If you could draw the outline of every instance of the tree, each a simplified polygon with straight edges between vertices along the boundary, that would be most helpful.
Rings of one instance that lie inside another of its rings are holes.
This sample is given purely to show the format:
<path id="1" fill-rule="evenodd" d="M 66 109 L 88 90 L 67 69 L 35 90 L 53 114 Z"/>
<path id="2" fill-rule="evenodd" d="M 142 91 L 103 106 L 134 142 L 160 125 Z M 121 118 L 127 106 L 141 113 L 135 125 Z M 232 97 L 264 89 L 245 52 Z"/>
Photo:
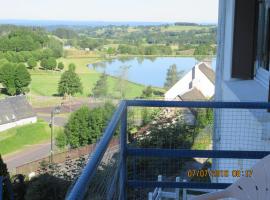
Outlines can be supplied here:
<path id="1" fill-rule="evenodd" d="M 152 97 L 154 91 L 152 87 L 151 86 L 147 86 L 142 92 L 142 96 L 143 98 L 147 98 Z"/>
<path id="2" fill-rule="evenodd" d="M 59 70 L 63 70 L 64 69 L 64 65 L 63 62 L 59 62 L 57 67 Z"/>
<path id="3" fill-rule="evenodd" d="M 106 97 L 108 93 L 107 75 L 105 72 L 100 76 L 100 78 L 96 83 L 92 91 L 94 96 L 97 97 Z"/>
<path id="4" fill-rule="evenodd" d="M 29 89 L 28 87 L 31 82 L 31 77 L 24 64 L 18 64 L 15 71 L 15 81 L 16 91 L 18 94 L 25 93 L 29 91 Z"/>
<path id="5" fill-rule="evenodd" d="M 68 67 L 70 69 L 74 71 L 76 70 L 76 65 L 74 63 L 70 63 Z"/>
<path id="6" fill-rule="evenodd" d="M 117 78 L 117 81 L 115 86 L 116 92 L 117 90 L 120 94 L 120 98 L 125 98 L 127 90 L 128 84 L 128 80 L 127 82 L 128 76 L 128 70 L 130 66 L 121 66 L 120 68 L 120 72 Z"/>
<path id="7" fill-rule="evenodd" d="M 34 58 L 30 58 L 27 62 L 27 64 L 30 69 L 34 69 L 37 65 L 37 63 L 35 59 Z"/>
<path id="8" fill-rule="evenodd" d="M 55 58 L 51 57 L 47 60 L 47 68 L 50 70 L 55 70 L 57 65 L 57 62 Z"/>
<path id="9" fill-rule="evenodd" d="M 7 167 L 7 166 L 4 162 L 1 156 L 1 153 L 0 155 L 0 176 L 6 177 L 9 178 L 9 173 Z M 1 186 L 3 186 L 3 199 L 9 199 L 8 189 L 6 184 L 5 183 Z M 2 184 L 1 182 L 0 184 Z"/>
<path id="10" fill-rule="evenodd" d="M 183 72 L 182 71 L 178 72 L 177 70 L 177 66 L 174 64 L 170 66 L 167 71 L 166 80 L 164 86 L 167 90 L 168 89 L 174 85 L 181 77 Z"/>
<path id="11" fill-rule="evenodd" d="M 27 191 L 25 197 L 25 199 L 30 200 L 58 200 L 65 199 L 66 192 L 67 192 L 70 185 L 70 182 L 63 179 L 58 178 L 49 174 L 42 174 L 42 175 L 35 177 L 29 181 L 29 183 Z"/>
<path id="12" fill-rule="evenodd" d="M 8 94 L 13 95 L 17 94 L 16 93 L 15 76 L 15 69 L 14 64 L 8 63 L 7 63 L 3 65 L 0 72 L 0 82 L 2 83 L 6 90 Z"/>
<path id="13" fill-rule="evenodd" d="M 70 115 L 68 122 L 65 127 L 64 132 L 66 136 L 66 141 L 68 145 L 72 148 L 75 148 L 89 144 L 91 144 L 95 142 L 97 138 L 99 138 L 103 131 L 115 108 L 111 103 L 107 103 L 102 107 L 95 108 L 91 110 L 86 106 L 81 107 L 81 108 Z"/>
<path id="14" fill-rule="evenodd" d="M 1 156 L 1 153 L 0 156 L 0 176 L 9 177 L 9 173 L 7 167 L 7 166 L 4 162 Z"/>
<path id="15" fill-rule="evenodd" d="M 112 47 L 109 47 L 107 51 L 107 53 L 111 55 L 116 53 L 116 49 Z"/>
<path id="16" fill-rule="evenodd" d="M 5 64 L 4 64 L 0 71 L 0 81 L 6 89 L 7 93 L 11 95 L 19 94 L 27 92 L 29 90 L 28 87 L 31 81 L 31 77 L 24 64 L 17 64 L 7 63 Z"/>
<path id="17" fill-rule="evenodd" d="M 42 68 L 47 69 L 48 64 L 48 60 L 45 58 L 42 59 L 40 64 Z"/>
<path id="18" fill-rule="evenodd" d="M 73 65 L 70 65 L 68 70 L 63 73 L 58 84 L 58 93 L 62 96 L 66 94 L 72 96 L 77 93 L 82 93 L 83 91 L 82 83 L 81 82 L 79 76 L 75 73 L 75 69 Z"/>
<path id="19" fill-rule="evenodd" d="M 197 46 L 196 47 L 194 53 L 194 55 L 213 55 L 215 53 L 215 49 L 212 47 L 210 46 L 212 45 L 202 44 Z"/>
<path id="20" fill-rule="evenodd" d="M 64 132 L 67 138 L 67 143 L 72 147 L 70 148 L 75 148 L 86 145 L 88 144 L 90 137 L 89 131 L 90 121 L 90 111 L 88 107 L 87 106 L 83 106 L 78 110 L 71 114 L 70 118 L 69 118 L 68 122 L 65 127 Z"/>

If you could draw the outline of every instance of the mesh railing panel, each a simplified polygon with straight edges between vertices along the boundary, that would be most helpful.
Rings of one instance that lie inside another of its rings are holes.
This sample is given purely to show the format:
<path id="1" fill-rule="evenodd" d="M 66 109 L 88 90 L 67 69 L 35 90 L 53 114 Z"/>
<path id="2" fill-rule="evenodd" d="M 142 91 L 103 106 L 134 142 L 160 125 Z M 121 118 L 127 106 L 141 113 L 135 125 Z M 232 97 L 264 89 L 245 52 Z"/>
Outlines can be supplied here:
<path id="1" fill-rule="evenodd" d="M 265 109 L 237 109 L 217 108 L 213 109 L 209 108 L 156 108 L 129 107 L 128 112 L 128 129 L 129 139 L 128 144 L 130 148 L 178 149 L 197 150 L 224 150 L 247 151 L 270 151 L 270 113 Z M 173 181 L 178 175 L 182 181 L 193 182 L 232 183 L 241 177 L 250 175 L 252 167 L 257 161 L 252 159 L 204 158 L 169 158 L 138 156 L 128 156 L 128 179 L 142 181 L 156 181 L 158 175 L 162 175 L 164 180 Z M 140 189 L 129 188 L 129 195 L 131 200 L 135 195 L 139 199 L 147 199 L 147 192 L 154 190 L 142 188 Z"/>
<path id="2" fill-rule="evenodd" d="M 118 199 L 119 191 L 119 169 L 120 165 L 119 144 L 119 137 L 117 136 L 112 139 L 112 140 L 103 157 L 96 171 L 88 189 L 87 196 L 86 194 L 86 199 L 95 200 L 97 200 Z"/>

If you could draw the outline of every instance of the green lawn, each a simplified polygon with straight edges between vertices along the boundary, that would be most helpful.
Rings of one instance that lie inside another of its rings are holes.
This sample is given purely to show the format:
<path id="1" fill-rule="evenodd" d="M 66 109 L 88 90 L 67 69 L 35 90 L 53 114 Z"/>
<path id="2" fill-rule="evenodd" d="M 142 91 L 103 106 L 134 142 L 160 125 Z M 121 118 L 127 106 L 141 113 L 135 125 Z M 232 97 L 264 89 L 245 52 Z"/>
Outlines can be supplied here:
<path id="1" fill-rule="evenodd" d="M 0 154 L 3 155 L 21 150 L 26 147 L 30 145 L 41 143 L 46 141 L 50 139 L 50 129 L 47 122 L 42 121 L 40 120 L 36 123 L 22 126 L 10 129 L 6 131 L 2 132 L 0 132 Z M 60 128 L 56 128 L 56 133 L 57 131 Z"/>

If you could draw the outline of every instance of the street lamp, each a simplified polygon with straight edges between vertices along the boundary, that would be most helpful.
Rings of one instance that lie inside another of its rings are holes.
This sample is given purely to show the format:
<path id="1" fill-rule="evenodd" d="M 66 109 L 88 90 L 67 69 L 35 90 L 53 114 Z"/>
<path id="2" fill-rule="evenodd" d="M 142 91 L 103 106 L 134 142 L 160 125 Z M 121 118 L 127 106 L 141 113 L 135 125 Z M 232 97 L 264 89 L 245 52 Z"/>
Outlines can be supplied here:
<path id="1" fill-rule="evenodd" d="M 53 108 L 51 112 L 51 121 L 50 125 L 51 131 L 51 142 L 50 157 L 50 161 L 52 164 L 53 158 L 53 140 L 54 124 L 54 118 L 55 114 L 59 114 L 61 110 L 61 107 L 59 106 L 57 106 Z"/>

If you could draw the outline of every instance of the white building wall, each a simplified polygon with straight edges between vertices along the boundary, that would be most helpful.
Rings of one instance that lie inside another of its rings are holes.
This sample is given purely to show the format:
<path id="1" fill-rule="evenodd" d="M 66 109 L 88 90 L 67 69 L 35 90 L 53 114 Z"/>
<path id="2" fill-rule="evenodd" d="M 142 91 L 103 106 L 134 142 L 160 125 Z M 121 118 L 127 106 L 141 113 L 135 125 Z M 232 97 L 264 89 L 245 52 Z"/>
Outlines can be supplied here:
<path id="1" fill-rule="evenodd" d="M 7 130 L 11 128 L 15 128 L 13 127 L 29 124 L 38 122 L 37 121 L 37 117 L 33 117 L 25 119 L 24 119 L 17 121 L 6 124 L 0 125 L 0 132 Z"/>
<path id="2" fill-rule="evenodd" d="M 205 97 L 210 98 L 214 95 L 215 89 L 215 87 L 213 83 L 200 71 L 198 67 L 200 64 L 200 63 L 195 66 L 195 78 L 196 79 L 192 80 L 192 70 L 191 70 L 180 80 L 171 88 L 165 93 L 165 100 L 171 100 L 175 99 L 178 95 L 182 95 L 187 92 L 191 90 L 194 86 L 195 87 L 202 92 Z M 190 84 L 192 81 L 192 88 L 190 88 Z"/>
<path id="3" fill-rule="evenodd" d="M 230 109 L 216 109 L 215 114 L 215 131 L 213 141 L 214 150 L 230 150 L 253 151 L 270 151 L 270 114 L 265 110 Z M 218 51 L 221 53 L 217 62 L 219 65 L 216 72 L 218 81 L 216 81 L 216 89 L 218 90 L 216 93 L 216 99 L 219 101 L 234 101 L 238 102 L 253 101 L 267 101 L 267 89 L 255 80 L 244 81 L 244 80 L 231 79 L 232 58 L 234 9 L 235 0 L 220 0 L 221 9 L 225 12 L 225 16 L 222 16 L 223 26 L 219 27 L 221 30 L 220 40 L 222 40 L 217 42 L 222 45 Z M 220 177 L 212 180 L 219 182 L 233 182 L 238 179 L 232 177 L 232 170 L 249 170 L 258 160 L 228 159 L 213 159 L 213 169 L 218 170 L 229 170 L 229 178 Z"/>
<path id="4" fill-rule="evenodd" d="M 191 70 L 180 80 L 171 88 L 165 93 L 165 100 L 171 100 L 175 99 L 178 95 L 181 95 L 185 93 L 190 90 L 189 85 L 192 80 L 192 70 Z"/>
<path id="5" fill-rule="evenodd" d="M 215 88 L 214 84 L 200 71 L 198 67 L 197 67 L 195 71 L 195 78 L 193 82 L 193 86 L 195 87 L 202 92 L 205 97 L 210 98 L 214 96 Z"/>

